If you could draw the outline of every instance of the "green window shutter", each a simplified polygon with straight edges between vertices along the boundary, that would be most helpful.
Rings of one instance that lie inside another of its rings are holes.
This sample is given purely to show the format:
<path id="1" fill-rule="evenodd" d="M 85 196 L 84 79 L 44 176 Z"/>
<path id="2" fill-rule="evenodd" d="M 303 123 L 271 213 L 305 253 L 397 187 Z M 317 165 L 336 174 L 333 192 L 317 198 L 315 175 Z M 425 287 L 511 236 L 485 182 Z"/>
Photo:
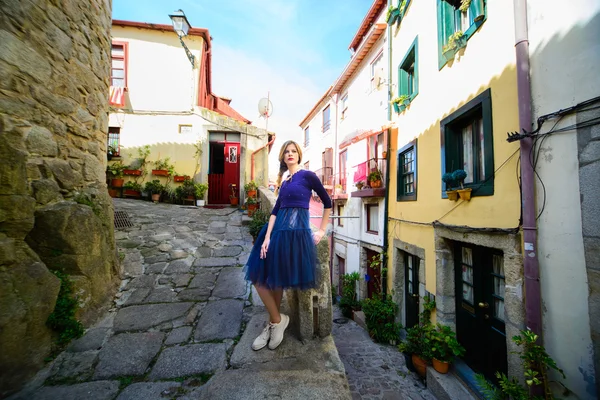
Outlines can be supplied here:
<path id="1" fill-rule="evenodd" d="M 472 0 L 469 6 L 469 10 L 471 17 L 474 22 L 478 22 L 484 19 L 484 6 L 483 1 L 485 0 Z"/>
<path id="2" fill-rule="evenodd" d="M 409 94 L 408 91 L 408 74 L 400 65 L 399 70 L 399 95 Z"/>
<path id="3" fill-rule="evenodd" d="M 446 64 L 446 61 L 442 54 L 442 47 L 447 43 L 448 39 L 455 31 L 455 12 L 456 8 L 444 0 L 437 0 L 438 22 L 438 52 L 439 70 Z"/>

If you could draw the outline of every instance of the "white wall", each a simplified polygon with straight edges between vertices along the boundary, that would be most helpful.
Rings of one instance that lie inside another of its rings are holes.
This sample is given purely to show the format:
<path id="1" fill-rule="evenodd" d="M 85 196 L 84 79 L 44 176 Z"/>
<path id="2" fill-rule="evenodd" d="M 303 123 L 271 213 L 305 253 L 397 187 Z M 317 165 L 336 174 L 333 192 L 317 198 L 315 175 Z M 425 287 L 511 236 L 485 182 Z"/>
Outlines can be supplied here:
<path id="1" fill-rule="evenodd" d="M 544 342 L 548 352 L 564 370 L 568 377 L 566 385 L 582 399 L 595 399 L 594 368 L 592 362 L 592 345 L 589 327 L 588 286 L 583 247 L 579 190 L 577 131 L 573 131 L 547 136 L 541 146 L 539 161 L 536 169 L 546 188 L 545 200 L 541 185 L 536 185 L 537 209 L 544 210 L 538 222 L 538 255 L 540 265 L 543 305 Z M 528 0 L 528 18 L 531 65 L 531 84 L 533 100 L 533 116 L 534 122 L 539 116 L 566 108 L 600 95 L 600 76 L 597 69 L 600 64 L 600 3 L 596 0 L 574 0 L 566 4 L 558 1 Z M 575 123 L 574 117 L 567 117 L 558 124 L 557 128 Z M 544 126 L 542 133 L 548 131 L 557 120 L 550 120 Z"/>

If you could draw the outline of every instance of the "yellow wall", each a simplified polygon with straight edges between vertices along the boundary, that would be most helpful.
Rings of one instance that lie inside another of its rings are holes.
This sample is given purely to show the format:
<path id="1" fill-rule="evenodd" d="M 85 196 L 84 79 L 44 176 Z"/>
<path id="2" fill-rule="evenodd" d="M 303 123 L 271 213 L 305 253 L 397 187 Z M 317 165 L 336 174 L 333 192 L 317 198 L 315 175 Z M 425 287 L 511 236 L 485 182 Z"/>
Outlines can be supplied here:
<path id="1" fill-rule="evenodd" d="M 488 1 L 488 18 L 468 42 L 466 49 L 458 54 L 453 62 L 438 70 L 436 2 L 412 2 L 399 30 L 393 29 L 392 79 L 397 84 L 398 66 L 412 43 L 418 36 L 418 53 L 419 93 L 404 113 L 393 115 L 392 120 L 398 129 L 398 135 L 391 138 L 389 225 L 389 242 L 391 246 L 394 238 L 413 244 L 425 250 L 426 290 L 436 293 L 436 263 L 433 227 L 398 221 L 402 220 L 423 223 L 439 221 L 445 224 L 476 227 L 513 228 L 519 226 L 520 208 L 520 197 L 517 177 L 518 143 L 507 143 L 505 133 L 518 130 L 517 85 L 515 68 L 513 14 L 512 8 Z M 493 196 L 474 196 L 468 203 L 460 200 L 456 202 L 442 198 L 440 121 L 489 88 L 491 89 L 495 181 Z M 396 202 L 397 184 L 397 150 L 417 137 L 417 201 Z M 511 159 L 501 168 L 497 170 L 507 159 Z"/>

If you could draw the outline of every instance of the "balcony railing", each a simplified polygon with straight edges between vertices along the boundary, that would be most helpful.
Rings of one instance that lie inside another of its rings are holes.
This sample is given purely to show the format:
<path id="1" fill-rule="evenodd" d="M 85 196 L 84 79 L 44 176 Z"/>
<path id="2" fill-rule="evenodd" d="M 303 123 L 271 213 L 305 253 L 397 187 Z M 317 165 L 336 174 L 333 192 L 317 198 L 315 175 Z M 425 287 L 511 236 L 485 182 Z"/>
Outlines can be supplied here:
<path id="1" fill-rule="evenodd" d="M 352 197 L 381 197 L 385 196 L 385 186 L 387 171 L 387 161 L 383 158 L 373 158 L 352 167 L 353 175 L 353 182 L 357 190 L 352 191 Z M 381 186 L 376 187 L 372 187 L 372 185 L 369 181 L 369 175 L 375 171 L 379 171 L 381 176 Z M 361 181 L 363 184 L 360 190 L 357 185 Z"/>
<path id="2" fill-rule="evenodd" d="M 320 180 L 323 185 L 328 192 L 331 193 L 331 189 L 332 191 L 334 187 L 334 183 L 333 168 L 331 167 L 324 167 L 314 171 L 317 176 Z"/>

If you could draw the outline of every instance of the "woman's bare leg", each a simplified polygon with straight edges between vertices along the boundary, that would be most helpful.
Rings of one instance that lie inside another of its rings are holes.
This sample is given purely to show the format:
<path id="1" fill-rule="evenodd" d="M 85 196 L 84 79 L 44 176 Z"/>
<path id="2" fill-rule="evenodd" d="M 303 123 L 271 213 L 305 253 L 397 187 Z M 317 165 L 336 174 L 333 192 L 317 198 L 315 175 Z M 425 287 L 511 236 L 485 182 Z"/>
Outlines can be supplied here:
<path id="1" fill-rule="evenodd" d="M 279 304 L 277 303 L 275 293 L 277 292 L 261 286 L 255 285 L 256 290 L 270 315 L 270 322 L 274 323 L 278 323 L 282 320 L 279 312 Z M 279 298 L 279 303 L 281 302 L 281 298 Z"/>
<path id="2" fill-rule="evenodd" d="M 280 309 L 283 293 L 283 289 L 275 289 L 277 290 L 272 290 L 272 291 L 277 307 L 278 312 Z"/>

